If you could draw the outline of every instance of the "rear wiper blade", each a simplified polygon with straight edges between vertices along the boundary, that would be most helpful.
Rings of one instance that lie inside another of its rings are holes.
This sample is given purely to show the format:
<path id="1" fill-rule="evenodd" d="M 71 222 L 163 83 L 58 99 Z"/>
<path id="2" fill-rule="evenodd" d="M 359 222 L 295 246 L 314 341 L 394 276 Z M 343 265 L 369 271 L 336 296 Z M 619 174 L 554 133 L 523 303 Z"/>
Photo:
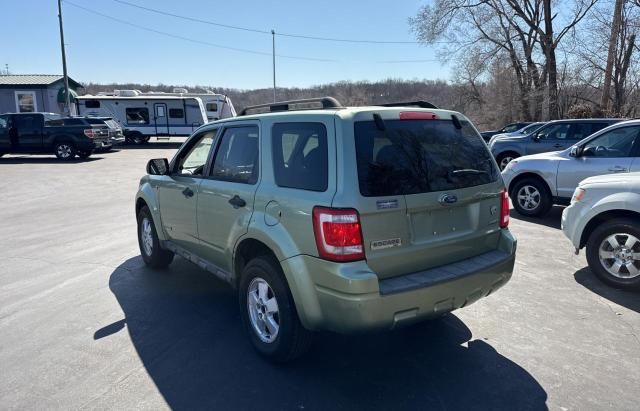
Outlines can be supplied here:
<path id="1" fill-rule="evenodd" d="M 488 172 L 486 171 L 475 169 L 457 169 L 459 170 L 454 170 L 449 173 L 449 174 L 453 175 L 464 174 L 470 174 L 475 175 L 488 174 Z"/>

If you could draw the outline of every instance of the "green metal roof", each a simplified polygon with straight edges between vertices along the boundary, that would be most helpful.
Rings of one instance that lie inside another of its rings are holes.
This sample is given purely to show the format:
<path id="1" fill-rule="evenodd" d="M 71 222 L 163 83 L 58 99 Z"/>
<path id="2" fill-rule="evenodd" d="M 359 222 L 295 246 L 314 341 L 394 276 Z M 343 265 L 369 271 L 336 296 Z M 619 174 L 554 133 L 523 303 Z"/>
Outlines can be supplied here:
<path id="1" fill-rule="evenodd" d="M 11 75 L 0 75 L 0 87 L 6 88 L 16 86 L 37 86 L 42 85 L 47 86 L 59 81 L 63 81 L 63 75 L 33 74 L 15 75 L 9 74 Z M 79 83 L 69 77 L 70 86 L 75 87 L 82 87 Z"/>

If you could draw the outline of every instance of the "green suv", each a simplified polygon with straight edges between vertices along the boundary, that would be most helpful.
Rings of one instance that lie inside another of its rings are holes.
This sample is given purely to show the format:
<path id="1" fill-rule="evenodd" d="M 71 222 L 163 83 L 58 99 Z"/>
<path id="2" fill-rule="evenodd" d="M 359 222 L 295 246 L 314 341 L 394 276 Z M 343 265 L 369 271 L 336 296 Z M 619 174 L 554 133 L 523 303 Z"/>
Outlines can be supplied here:
<path id="1" fill-rule="evenodd" d="M 176 253 L 209 271 L 238 289 L 241 316 L 256 349 L 271 360 L 286 361 L 301 355 L 310 344 L 313 331 L 328 330 L 347 333 L 396 327 L 443 315 L 491 294 L 510 279 L 514 265 L 516 241 L 507 228 L 509 221 L 509 202 L 497 165 L 471 122 L 459 113 L 438 109 L 427 102 L 344 108 L 334 98 L 326 98 L 276 103 L 246 108 L 240 116 L 207 124 L 193 134 L 170 161 L 154 158 L 147 166 L 148 175 L 141 179 L 136 199 L 139 244 L 144 262 L 155 269 L 168 266 Z"/>

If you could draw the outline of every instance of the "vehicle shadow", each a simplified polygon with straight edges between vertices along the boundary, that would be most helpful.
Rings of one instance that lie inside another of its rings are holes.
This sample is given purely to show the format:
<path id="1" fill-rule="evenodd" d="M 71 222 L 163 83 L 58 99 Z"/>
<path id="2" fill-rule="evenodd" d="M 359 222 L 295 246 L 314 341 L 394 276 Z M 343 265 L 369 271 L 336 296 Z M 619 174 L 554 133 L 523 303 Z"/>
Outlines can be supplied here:
<path id="1" fill-rule="evenodd" d="M 0 157 L 0 164 L 58 164 L 62 165 L 69 164 L 88 163 L 104 159 L 102 157 L 98 157 L 92 156 L 87 159 L 83 159 L 75 158 L 72 160 L 58 160 L 55 156 L 47 157 L 35 157 L 27 155 L 15 155 L 8 157 Z"/>
<path id="2" fill-rule="evenodd" d="M 585 267 L 574 274 L 575 281 L 593 292 L 619 305 L 636 312 L 640 313 L 640 298 L 639 294 L 635 292 L 622 290 L 614 288 L 600 281 L 592 272 L 589 267 Z"/>
<path id="3" fill-rule="evenodd" d="M 512 208 L 510 212 L 510 217 L 516 220 L 542 225 L 551 228 L 557 229 L 561 229 L 561 218 L 565 207 L 556 205 L 552 207 L 548 214 L 542 217 L 527 217 L 520 214 L 514 209 Z"/>
<path id="4" fill-rule="evenodd" d="M 210 274 L 178 257 L 167 271 L 153 271 L 146 268 L 139 256 L 128 260 L 111 273 L 109 285 L 124 313 L 124 318 L 95 331 L 94 339 L 106 338 L 126 328 L 143 364 L 170 408 L 175 409 L 402 409 L 546 409 L 547 394 L 537 381 L 524 369 L 499 353 L 485 341 L 472 339 L 471 331 L 453 314 L 440 320 L 388 333 L 345 336 L 326 333 L 319 335 L 313 348 L 305 357 L 289 365 L 275 365 L 265 361 L 254 352 L 241 324 L 235 292 Z"/>

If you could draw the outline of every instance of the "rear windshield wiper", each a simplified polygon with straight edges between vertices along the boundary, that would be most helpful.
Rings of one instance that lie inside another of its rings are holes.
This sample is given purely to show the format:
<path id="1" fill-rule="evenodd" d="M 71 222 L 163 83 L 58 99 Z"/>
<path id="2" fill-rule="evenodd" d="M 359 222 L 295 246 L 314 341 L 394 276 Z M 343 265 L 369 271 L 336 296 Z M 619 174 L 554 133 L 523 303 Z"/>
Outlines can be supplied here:
<path id="1" fill-rule="evenodd" d="M 448 172 L 450 175 L 454 175 L 469 174 L 474 175 L 489 174 L 487 171 L 475 169 L 459 169 Z"/>

